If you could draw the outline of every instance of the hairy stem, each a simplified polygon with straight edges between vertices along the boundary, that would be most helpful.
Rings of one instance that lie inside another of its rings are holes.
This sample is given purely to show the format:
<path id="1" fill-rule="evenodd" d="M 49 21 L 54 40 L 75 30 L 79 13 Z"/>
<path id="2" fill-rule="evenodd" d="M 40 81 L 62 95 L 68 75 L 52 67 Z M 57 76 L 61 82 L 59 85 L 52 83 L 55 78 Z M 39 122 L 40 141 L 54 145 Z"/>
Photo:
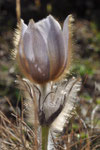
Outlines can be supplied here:
<path id="1" fill-rule="evenodd" d="M 47 150 L 48 140 L 48 135 L 49 127 L 47 126 L 42 126 L 42 150 Z"/>
<path id="2" fill-rule="evenodd" d="M 44 103 L 44 101 L 46 96 L 50 91 L 50 84 L 45 84 L 40 86 L 41 96 L 40 106 L 40 110 L 42 110 Z M 48 134 L 49 126 L 44 126 L 40 127 L 42 128 L 42 150 L 47 150 L 47 149 L 48 145 L 47 147 L 48 143 Z"/>

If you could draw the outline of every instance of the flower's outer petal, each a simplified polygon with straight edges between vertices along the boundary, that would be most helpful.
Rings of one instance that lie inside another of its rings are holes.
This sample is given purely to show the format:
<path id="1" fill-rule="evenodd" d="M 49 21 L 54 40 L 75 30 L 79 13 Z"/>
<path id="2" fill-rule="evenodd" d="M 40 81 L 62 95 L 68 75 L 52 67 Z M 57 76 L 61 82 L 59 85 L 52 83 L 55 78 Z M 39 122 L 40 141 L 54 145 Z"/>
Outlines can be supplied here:
<path id="1" fill-rule="evenodd" d="M 20 50 L 19 51 L 20 55 L 23 55 L 23 50 L 21 49 L 24 49 L 20 46 L 22 46 L 23 37 L 25 33 L 25 31 L 26 31 L 28 27 L 24 22 L 25 21 L 21 19 L 21 33 L 20 37 L 21 35 L 19 43 L 19 48 Z"/>
<path id="2" fill-rule="evenodd" d="M 31 20 L 29 23 L 28 27 L 24 34 L 22 41 L 22 42 L 19 46 L 20 56 L 21 56 L 20 59 L 21 60 L 23 59 L 25 61 L 21 61 L 22 65 L 24 69 L 24 73 L 26 70 L 26 76 L 28 73 L 30 77 L 31 75 L 31 79 L 37 83 L 43 83 L 48 81 L 49 77 L 49 60 L 47 51 L 47 47 L 46 42 L 43 38 L 39 30 L 34 26 L 34 22 Z M 22 54 L 20 52 L 23 51 Z M 25 62 L 26 60 L 26 64 Z"/>
<path id="3" fill-rule="evenodd" d="M 20 68 L 21 70 L 24 74 L 25 76 L 27 74 L 28 77 L 27 71 L 28 72 L 27 64 L 23 53 L 23 37 L 25 33 L 26 29 L 27 31 L 28 26 L 25 24 L 23 19 L 21 19 L 21 21 L 20 32 L 21 32 L 19 36 L 20 36 L 18 43 L 19 49 L 18 49 L 16 57 Z M 30 79 L 29 76 L 28 78 Z M 23 66 L 24 66 L 24 67 L 23 68 Z"/>
<path id="4" fill-rule="evenodd" d="M 15 29 L 14 38 L 14 43 L 13 41 L 15 48 L 13 52 L 12 50 L 12 55 L 14 59 L 17 57 L 18 53 L 17 49 L 18 51 L 18 46 L 20 42 L 20 41 L 22 38 L 27 28 L 27 26 L 24 22 L 22 18 L 21 21 L 21 26 L 18 22 L 17 27 L 16 31 Z M 21 50 L 20 52 L 22 53 Z"/>
<path id="5" fill-rule="evenodd" d="M 66 52 L 67 62 L 65 62 L 65 66 L 67 67 L 65 70 L 69 68 L 70 63 L 71 59 L 71 55 L 72 43 L 72 38 L 71 40 L 72 34 L 72 22 L 74 19 L 73 20 L 72 15 L 70 15 L 65 19 L 63 27 L 63 34 L 64 40 L 65 50 Z"/>
<path id="6" fill-rule="evenodd" d="M 65 59 L 66 59 L 65 56 L 65 50 L 63 38 L 62 31 L 57 27 L 57 23 L 56 23 L 54 18 L 51 15 L 49 18 L 50 26 L 50 30 L 48 38 L 48 47 L 49 51 L 50 63 L 50 74 L 51 80 L 53 80 L 57 79 L 62 72 L 63 67 Z"/>
<path id="7" fill-rule="evenodd" d="M 23 37 L 26 30 L 28 26 L 26 25 L 22 19 L 21 20 L 21 36 Z"/>
<path id="8" fill-rule="evenodd" d="M 55 20 L 52 15 L 49 15 L 49 17 L 48 15 L 46 19 L 43 19 L 39 21 L 36 23 L 35 22 L 35 26 L 43 32 L 45 32 L 48 36 L 49 32 L 48 33 L 49 30 L 51 25 L 50 24 L 50 19 L 52 19 L 57 29 L 61 30 L 61 27 L 59 23 L 57 23 L 59 22 Z"/>
<path id="9" fill-rule="evenodd" d="M 70 15 L 65 19 L 63 26 L 63 32 L 65 44 L 66 48 L 68 48 L 68 44 L 69 36 L 69 26 L 68 28 L 69 23 L 69 19 Z"/>
<path id="10" fill-rule="evenodd" d="M 54 80 L 59 77 L 59 76 L 62 72 L 64 66 L 65 58 L 66 60 L 66 55 L 63 38 L 63 34 L 62 33 L 60 24 L 59 24 L 50 14 L 47 18 L 42 20 L 35 24 L 37 28 L 41 31 L 41 34 L 47 41 L 46 40 L 48 47 L 49 62 L 50 66 L 50 80 Z"/>

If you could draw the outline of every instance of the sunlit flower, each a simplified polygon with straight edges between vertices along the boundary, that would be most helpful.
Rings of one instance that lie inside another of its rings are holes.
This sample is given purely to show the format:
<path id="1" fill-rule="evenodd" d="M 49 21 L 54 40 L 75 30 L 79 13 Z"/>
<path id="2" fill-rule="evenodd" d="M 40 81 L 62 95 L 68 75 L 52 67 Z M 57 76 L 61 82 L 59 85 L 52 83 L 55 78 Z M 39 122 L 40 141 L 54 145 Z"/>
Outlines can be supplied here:
<path id="1" fill-rule="evenodd" d="M 72 41 L 71 38 L 71 24 L 73 20 L 72 16 L 70 15 L 65 19 L 62 30 L 59 23 L 50 15 L 46 18 L 36 23 L 32 20 L 30 20 L 28 26 L 21 19 L 20 37 L 18 41 L 17 59 L 21 70 L 27 79 L 22 79 L 18 76 L 18 84 L 20 89 L 23 90 L 24 96 L 26 100 L 25 105 L 25 110 L 27 110 L 27 116 L 29 123 L 33 124 L 37 131 L 41 126 L 39 135 L 40 137 L 41 129 L 43 134 L 44 126 L 47 127 L 47 132 L 49 126 L 49 132 L 47 137 L 48 139 L 48 149 L 55 149 L 54 146 L 54 138 L 58 137 L 62 133 L 66 123 L 68 123 L 70 118 L 72 117 L 73 113 L 72 113 L 76 106 L 78 90 L 79 92 L 81 85 L 81 80 L 79 79 L 73 78 L 69 80 L 64 79 L 57 83 L 49 81 L 54 81 L 60 78 L 68 71 L 71 58 Z M 42 139 L 45 137 L 42 133 Z M 38 85 L 34 83 L 40 84 Z M 52 148 L 51 147 L 52 144 Z"/>
<path id="2" fill-rule="evenodd" d="M 30 20 L 28 26 L 25 24 L 23 20 L 21 20 L 21 37 L 20 37 L 18 49 L 17 54 L 17 58 L 20 66 L 23 73 L 30 81 L 41 84 L 59 79 L 68 69 L 70 60 L 71 42 L 71 26 L 72 16 L 70 15 L 66 18 L 63 25 L 63 29 L 61 29 L 61 27 L 59 23 L 50 15 L 47 18 L 40 21 L 36 23 L 35 24 L 33 20 Z"/>

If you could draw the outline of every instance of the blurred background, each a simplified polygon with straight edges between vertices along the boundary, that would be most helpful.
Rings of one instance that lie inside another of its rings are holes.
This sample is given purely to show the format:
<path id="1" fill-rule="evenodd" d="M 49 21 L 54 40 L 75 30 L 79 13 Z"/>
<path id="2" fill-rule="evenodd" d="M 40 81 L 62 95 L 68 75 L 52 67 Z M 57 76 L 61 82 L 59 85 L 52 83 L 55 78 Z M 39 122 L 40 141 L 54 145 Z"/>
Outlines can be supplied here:
<path id="1" fill-rule="evenodd" d="M 82 87 L 80 94 L 80 106 L 84 105 L 84 109 L 80 110 L 80 112 L 85 119 L 87 114 L 88 121 L 89 119 L 89 113 L 96 107 L 94 106 L 100 105 L 100 1 L 98 0 L 21 0 L 21 18 L 25 20 L 26 25 L 31 18 L 37 21 L 45 17 L 50 14 L 51 14 L 62 24 L 65 19 L 69 14 L 73 14 L 75 21 L 73 25 L 74 26 L 73 47 L 74 47 L 73 52 L 73 61 L 71 69 L 71 75 L 77 76 L 81 76 L 83 82 Z M 4 111 L 7 115 L 10 108 L 6 103 L 5 96 L 9 98 L 12 101 L 13 105 L 16 105 L 18 99 L 20 99 L 20 95 L 15 83 L 16 75 L 20 73 L 16 65 L 16 62 L 12 61 L 10 53 L 14 46 L 13 43 L 13 36 L 16 26 L 17 22 L 16 15 L 16 0 L 0 0 L 0 109 Z M 100 117 L 100 111 L 99 114 L 97 117 Z M 100 119 L 98 124 L 100 125 Z"/>

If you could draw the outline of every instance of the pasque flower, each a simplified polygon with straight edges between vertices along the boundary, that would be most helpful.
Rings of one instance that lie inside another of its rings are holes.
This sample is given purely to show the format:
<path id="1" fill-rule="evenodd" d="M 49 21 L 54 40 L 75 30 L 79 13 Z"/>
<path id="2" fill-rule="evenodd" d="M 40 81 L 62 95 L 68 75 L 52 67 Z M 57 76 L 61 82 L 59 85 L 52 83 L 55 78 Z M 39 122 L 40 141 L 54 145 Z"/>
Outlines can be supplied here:
<path id="1" fill-rule="evenodd" d="M 41 84 L 43 84 L 47 82 L 56 80 L 60 78 L 66 71 L 69 65 L 70 54 L 71 48 L 71 30 L 70 32 L 72 16 L 70 15 L 66 18 L 63 25 L 63 29 L 61 29 L 61 27 L 59 23 L 52 17 L 54 16 L 49 15 L 47 18 L 40 21 L 36 23 L 35 24 L 33 20 L 30 20 L 28 26 L 25 24 L 23 20 L 21 20 L 21 34 L 19 42 L 19 45 L 17 53 L 17 58 L 19 62 L 21 69 L 26 77 L 33 82 Z"/>
<path id="2" fill-rule="evenodd" d="M 21 19 L 21 28 L 20 39 L 18 39 L 18 43 L 17 58 L 22 71 L 27 79 L 21 79 L 19 78 L 18 82 L 19 86 L 24 92 L 25 98 L 29 101 L 26 101 L 28 113 L 28 117 L 34 125 L 35 127 L 35 122 L 37 122 L 36 124 L 38 127 L 38 123 L 41 127 L 41 131 L 46 126 L 48 131 L 48 124 L 49 126 L 49 135 L 45 137 L 48 138 L 48 150 L 56 149 L 55 148 L 53 139 L 56 138 L 56 132 L 58 137 L 59 133 L 63 132 L 64 127 L 66 122 L 68 122 L 70 117 L 72 116 L 72 112 L 75 107 L 77 99 L 77 93 L 79 90 L 81 85 L 80 80 L 73 78 L 69 81 L 63 80 L 58 83 L 53 83 L 51 86 L 51 81 L 54 81 L 62 77 L 66 72 L 68 70 L 71 58 L 71 50 L 72 46 L 71 39 L 71 22 L 74 20 L 70 14 L 64 21 L 63 27 L 62 29 L 60 25 L 50 14 L 47 18 L 40 21 L 36 23 L 32 20 L 30 20 L 28 26 Z M 42 133 L 42 139 L 44 139 L 44 134 Z M 34 83 L 40 84 L 38 85 Z M 47 144 L 45 141 L 45 145 Z"/>

